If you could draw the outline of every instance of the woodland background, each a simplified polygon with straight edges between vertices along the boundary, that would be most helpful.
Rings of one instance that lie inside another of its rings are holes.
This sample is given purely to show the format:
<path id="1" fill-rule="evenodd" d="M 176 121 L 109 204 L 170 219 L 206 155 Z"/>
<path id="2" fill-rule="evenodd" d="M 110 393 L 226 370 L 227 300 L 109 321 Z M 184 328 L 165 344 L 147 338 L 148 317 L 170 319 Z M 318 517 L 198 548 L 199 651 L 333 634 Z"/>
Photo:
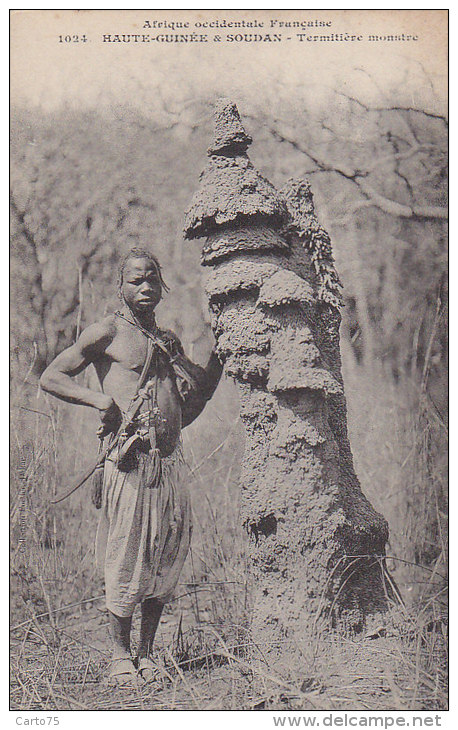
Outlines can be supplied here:
<path id="1" fill-rule="evenodd" d="M 39 392 L 38 379 L 44 367 L 88 325 L 116 307 L 116 268 L 122 254 L 134 245 L 151 249 L 160 259 L 170 291 L 158 309 L 158 322 L 175 330 L 193 359 L 203 364 L 212 346 L 206 298 L 202 290 L 198 243 L 182 241 L 183 215 L 197 186 L 212 133 L 213 92 L 191 87 L 174 102 L 164 96 L 159 81 L 152 91 L 138 85 L 135 103 L 84 109 L 66 105 L 48 112 L 42 106 L 17 106 L 12 113 L 11 221 L 12 381 L 12 547 L 13 707 L 82 709 L 103 668 L 107 649 L 101 605 L 102 583 L 94 562 L 93 546 L 97 517 L 86 486 L 60 506 L 51 508 L 47 499 L 95 454 L 97 418 L 89 409 L 65 406 Z M 353 75 L 363 77 L 369 94 L 356 93 L 357 84 L 335 84 L 324 89 L 305 82 L 294 97 L 280 86 L 261 86 L 258 95 L 234 100 L 254 141 L 249 154 L 255 166 L 278 188 L 290 177 L 310 178 L 318 217 L 331 236 L 338 270 L 344 287 L 342 350 L 351 442 L 363 491 L 390 523 L 389 564 L 406 601 L 408 631 L 400 670 L 383 690 L 371 680 L 358 689 L 347 677 L 352 660 L 333 686 L 325 662 L 313 652 L 313 673 L 323 685 L 323 708 L 382 709 L 442 708 L 446 705 L 447 486 L 447 118 L 433 79 L 418 64 L 415 69 L 416 94 L 404 93 L 402 83 L 389 90 L 361 67 Z M 243 655 L 243 634 L 249 602 L 244 563 L 244 534 L 238 520 L 238 471 L 243 444 L 235 386 L 223 380 L 212 402 L 184 435 L 196 520 L 193 549 L 181 583 L 182 595 L 164 618 L 161 649 L 167 677 L 152 706 L 169 707 L 173 684 L 176 707 L 217 702 L 215 707 L 266 709 L 285 706 L 277 686 L 260 677 L 261 689 L 220 678 L 216 647 L 223 640 L 233 659 Z M 130 707 L 145 699 L 110 697 L 93 691 L 88 707 Z M 189 691 L 184 669 L 205 673 L 201 684 Z M 388 649 L 384 672 L 394 658 Z"/>

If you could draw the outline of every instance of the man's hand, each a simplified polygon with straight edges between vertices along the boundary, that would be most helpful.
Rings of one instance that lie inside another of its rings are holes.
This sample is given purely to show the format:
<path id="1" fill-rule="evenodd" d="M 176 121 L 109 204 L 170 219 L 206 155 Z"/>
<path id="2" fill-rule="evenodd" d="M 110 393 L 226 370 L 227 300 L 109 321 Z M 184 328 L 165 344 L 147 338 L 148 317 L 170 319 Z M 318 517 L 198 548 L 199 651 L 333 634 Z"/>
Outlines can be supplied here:
<path id="1" fill-rule="evenodd" d="M 98 436 L 105 436 L 111 433 L 116 433 L 121 425 L 122 415 L 118 406 L 111 396 L 107 396 L 107 405 L 101 408 L 98 408 L 102 424 L 98 432 Z"/>

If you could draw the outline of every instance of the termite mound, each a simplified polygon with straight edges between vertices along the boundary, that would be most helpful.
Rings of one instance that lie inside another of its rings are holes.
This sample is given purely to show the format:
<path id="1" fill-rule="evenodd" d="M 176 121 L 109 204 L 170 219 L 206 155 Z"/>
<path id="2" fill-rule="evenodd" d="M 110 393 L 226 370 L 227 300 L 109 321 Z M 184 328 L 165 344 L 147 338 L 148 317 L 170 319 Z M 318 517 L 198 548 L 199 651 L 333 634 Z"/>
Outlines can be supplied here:
<path id="1" fill-rule="evenodd" d="M 218 354 L 225 365 L 226 373 L 235 379 L 240 392 L 240 414 L 247 434 L 241 474 L 242 519 L 249 534 L 249 559 L 253 585 L 252 635 L 255 641 L 280 652 L 286 636 L 299 638 L 313 618 L 324 617 L 332 624 L 354 632 L 362 629 L 368 616 L 386 608 L 387 593 L 384 560 L 388 531 L 386 520 L 375 511 L 362 492 L 355 470 L 347 431 L 347 416 L 341 368 L 339 340 L 341 288 L 332 255 L 331 240 L 316 218 L 310 186 L 306 180 L 292 180 L 279 192 L 255 170 L 246 153 L 251 140 L 243 127 L 235 104 L 221 99 L 216 108 L 215 141 L 208 150 L 209 160 L 186 218 L 185 235 L 186 239 L 203 238 L 202 261 Z"/>

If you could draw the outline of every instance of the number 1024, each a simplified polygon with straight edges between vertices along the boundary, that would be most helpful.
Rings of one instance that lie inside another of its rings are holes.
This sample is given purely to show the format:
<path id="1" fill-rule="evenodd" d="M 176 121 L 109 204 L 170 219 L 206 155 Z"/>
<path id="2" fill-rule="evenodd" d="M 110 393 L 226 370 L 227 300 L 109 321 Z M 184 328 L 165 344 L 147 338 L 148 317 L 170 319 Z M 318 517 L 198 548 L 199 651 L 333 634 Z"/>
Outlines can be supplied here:
<path id="1" fill-rule="evenodd" d="M 84 43 L 88 41 L 87 37 L 84 33 L 83 35 L 60 35 L 58 36 L 59 40 L 59 43 L 75 43 L 82 42 Z"/>

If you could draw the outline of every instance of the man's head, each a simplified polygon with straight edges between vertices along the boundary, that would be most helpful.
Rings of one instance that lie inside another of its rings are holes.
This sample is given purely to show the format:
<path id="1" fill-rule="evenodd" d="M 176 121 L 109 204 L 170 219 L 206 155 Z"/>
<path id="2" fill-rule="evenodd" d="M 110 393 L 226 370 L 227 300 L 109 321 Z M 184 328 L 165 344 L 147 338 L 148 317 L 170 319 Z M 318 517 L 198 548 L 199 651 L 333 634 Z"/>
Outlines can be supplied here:
<path id="1" fill-rule="evenodd" d="M 152 312 L 159 302 L 162 296 L 162 290 L 169 291 L 162 277 L 160 265 L 156 257 L 152 254 L 144 250 L 133 248 L 123 258 L 120 265 L 118 275 L 118 293 L 120 297 L 129 307 L 132 311 L 138 314 Z"/>

